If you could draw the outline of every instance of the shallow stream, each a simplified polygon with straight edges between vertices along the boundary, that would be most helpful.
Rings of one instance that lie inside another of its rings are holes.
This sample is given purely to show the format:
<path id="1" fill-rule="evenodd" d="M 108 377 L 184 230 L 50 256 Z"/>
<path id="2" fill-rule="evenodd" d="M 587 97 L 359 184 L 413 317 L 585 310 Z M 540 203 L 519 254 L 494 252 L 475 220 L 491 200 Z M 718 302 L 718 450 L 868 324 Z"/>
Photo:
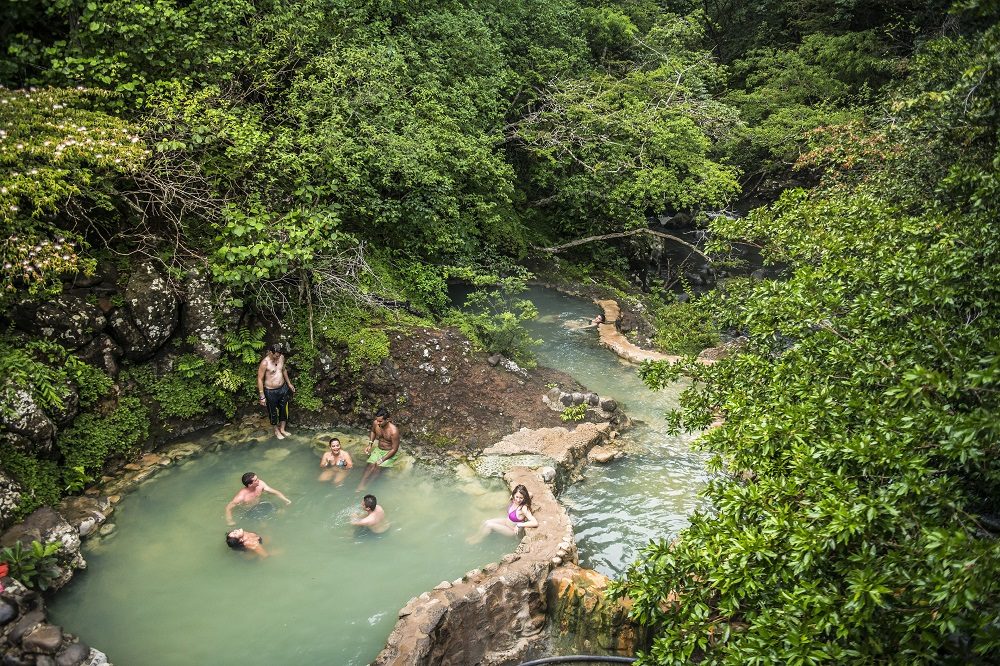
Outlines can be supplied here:
<path id="1" fill-rule="evenodd" d="M 687 516 L 703 504 L 697 493 L 706 483 L 705 455 L 689 448 L 691 437 L 668 435 L 664 414 L 678 405 L 678 396 L 687 385 L 680 382 L 660 392 L 650 391 L 637 376 L 637 366 L 623 361 L 600 344 L 596 328 L 579 328 L 601 311 L 595 303 L 537 287 L 525 294 L 539 310 L 539 317 L 527 326 L 534 337 L 543 341 L 535 350 L 539 364 L 565 371 L 593 391 L 616 399 L 636 425 L 622 435 L 627 451 L 625 458 L 606 466 L 591 465 L 585 469 L 585 480 L 570 487 L 560 498 L 572 516 L 582 565 L 613 577 L 623 572 L 639 555 L 639 549 L 651 540 L 670 539 L 688 524 Z"/>

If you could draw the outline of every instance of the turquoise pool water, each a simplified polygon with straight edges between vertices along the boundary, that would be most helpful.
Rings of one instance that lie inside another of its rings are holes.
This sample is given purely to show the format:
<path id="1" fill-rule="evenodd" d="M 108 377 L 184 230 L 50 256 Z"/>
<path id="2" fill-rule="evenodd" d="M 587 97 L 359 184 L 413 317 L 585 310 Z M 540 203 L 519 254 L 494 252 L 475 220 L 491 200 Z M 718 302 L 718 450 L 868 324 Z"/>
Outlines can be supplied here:
<path id="1" fill-rule="evenodd" d="M 419 465 L 393 470 L 369 488 L 383 506 L 392 526 L 377 536 L 347 523 L 360 506 L 361 494 L 354 492 L 361 475 L 361 448 L 368 438 L 350 434 L 340 437 L 358 465 L 342 487 L 318 481 L 322 441 L 313 432 L 281 441 L 269 440 L 202 456 L 161 472 L 124 498 L 112 518 L 118 528 L 112 536 L 83 548 L 89 565 L 51 604 L 52 619 L 105 652 L 116 666 L 218 664 L 366 664 L 376 657 L 407 599 L 512 551 L 515 542 L 496 536 L 475 547 L 464 542 L 484 518 L 501 515 L 506 505 L 507 491 L 501 485 L 484 486 L 476 481 L 456 481 L 453 472 Z M 278 499 L 272 514 L 256 518 L 238 509 L 234 516 L 240 526 L 263 535 L 271 557 L 261 560 L 226 547 L 224 507 L 241 486 L 240 475 L 251 470 L 293 500 L 288 508 Z"/>

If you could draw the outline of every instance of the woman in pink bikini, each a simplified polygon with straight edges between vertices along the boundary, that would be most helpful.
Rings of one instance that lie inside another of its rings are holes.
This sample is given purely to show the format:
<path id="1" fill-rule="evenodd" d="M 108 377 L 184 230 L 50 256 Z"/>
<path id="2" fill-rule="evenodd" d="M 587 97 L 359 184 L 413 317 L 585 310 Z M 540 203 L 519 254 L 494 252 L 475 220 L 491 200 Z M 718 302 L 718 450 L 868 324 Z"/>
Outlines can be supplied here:
<path id="1" fill-rule="evenodd" d="M 519 484 L 513 490 L 506 517 L 489 519 L 483 522 L 479 532 L 468 539 L 471 544 L 479 543 L 491 532 L 495 532 L 510 536 L 519 536 L 521 529 L 538 527 L 538 523 L 531 511 L 531 499 L 526 487 Z"/>

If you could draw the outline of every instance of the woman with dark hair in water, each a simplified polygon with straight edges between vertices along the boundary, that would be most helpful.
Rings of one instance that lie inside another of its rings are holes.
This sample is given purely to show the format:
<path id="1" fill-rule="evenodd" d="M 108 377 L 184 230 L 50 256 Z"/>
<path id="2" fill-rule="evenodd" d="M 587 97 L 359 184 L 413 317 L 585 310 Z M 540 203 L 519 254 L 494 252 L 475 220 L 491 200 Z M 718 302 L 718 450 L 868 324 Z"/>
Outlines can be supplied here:
<path id="1" fill-rule="evenodd" d="M 238 528 L 230 531 L 226 535 L 226 542 L 229 547 L 235 550 L 248 551 L 265 558 L 268 557 L 268 552 L 262 547 L 263 538 L 258 534 Z"/>
<path id="2" fill-rule="evenodd" d="M 469 543 L 475 544 L 481 542 L 491 531 L 515 537 L 521 534 L 521 529 L 538 527 L 538 523 L 531 511 L 531 499 L 527 489 L 524 485 L 518 484 L 513 490 L 508 508 L 506 517 L 489 519 L 483 522 L 479 532 L 468 539 Z"/>

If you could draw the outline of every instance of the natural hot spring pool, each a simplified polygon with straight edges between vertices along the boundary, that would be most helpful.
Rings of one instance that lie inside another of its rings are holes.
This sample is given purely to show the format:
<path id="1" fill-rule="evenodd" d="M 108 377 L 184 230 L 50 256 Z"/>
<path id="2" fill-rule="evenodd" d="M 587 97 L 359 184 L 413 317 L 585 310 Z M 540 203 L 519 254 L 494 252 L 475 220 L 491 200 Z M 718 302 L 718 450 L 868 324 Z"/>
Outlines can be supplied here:
<path id="1" fill-rule="evenodd" d="M 483 519 L 501 514 L 506 505 L 507 491 L 501 484 L 485 487 L 477 481 L 457 480 L 451 471 L 420 465 L 386 474 L 369 489 L 384 507 L 392 528 L 376 536 L 348 525 L 349 516 L 359 508 L 361 494 L 354 493 L 361 474 L 361 448 L 367 438 L 340 436 L 357 465 L 342 488 L 318 481 L 320 449 L 314 432 L 297 436 L 236 446 L 195 458 L 160 472 L 124 498 L 111 518 L 118 527 L 113 535 L 83 547 L 89 567 L 51 602 L 52 619 L 103 651 L 116 666 L 191 664 L 366 664 L 375 657 L 395 623 L 397 612 L 410 598 L 511 552 L 515 542 L 495 536 L 474 547 L 464 542 Z M 294 502 L 263 519 L 244 518 L 240 508 L 234 514 L 238 524 L 263 535 L 271 557 L 260 561 L 226 547 L 224 507 L 240 487 L 240 475 L 251 470 Z M 232 430 L 211 435 L 209 439 L 234 436 Z"/>

